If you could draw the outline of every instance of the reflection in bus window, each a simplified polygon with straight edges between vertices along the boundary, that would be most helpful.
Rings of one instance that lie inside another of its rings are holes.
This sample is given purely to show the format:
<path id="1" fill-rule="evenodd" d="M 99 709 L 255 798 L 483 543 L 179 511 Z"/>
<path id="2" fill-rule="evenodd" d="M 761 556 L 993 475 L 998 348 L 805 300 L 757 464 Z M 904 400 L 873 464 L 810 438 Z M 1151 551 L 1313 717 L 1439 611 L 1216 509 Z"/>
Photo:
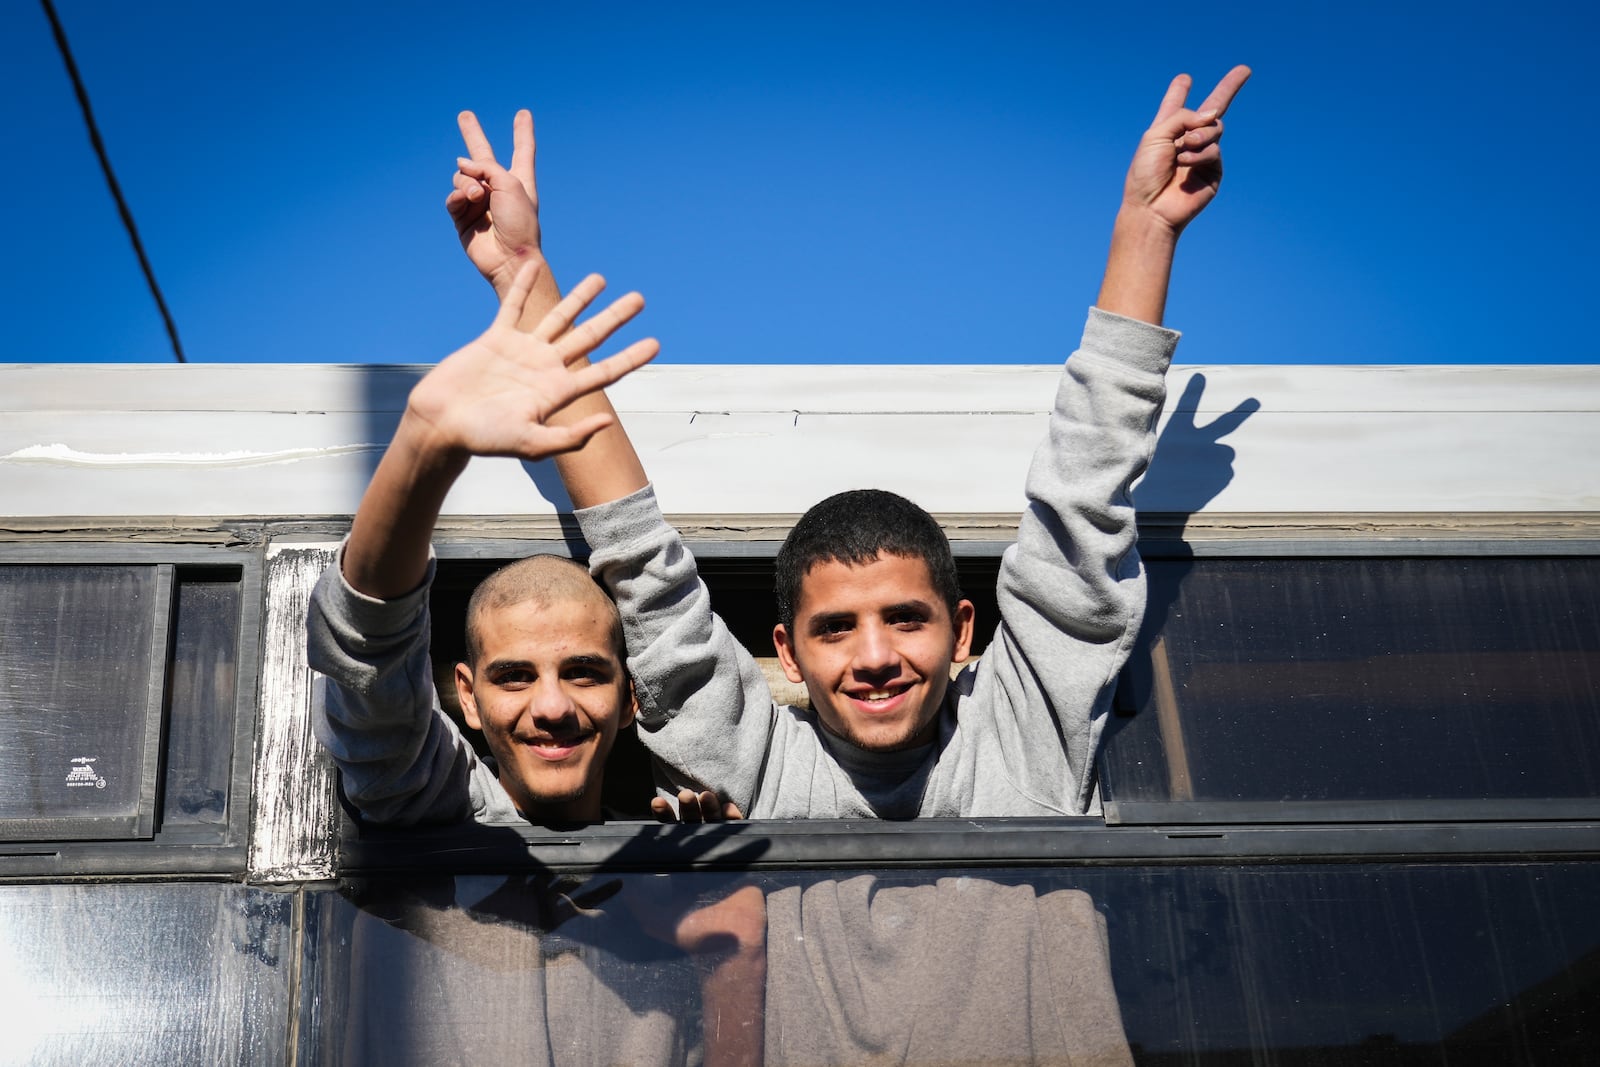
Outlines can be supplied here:
<path id="1" fill-rule="evenodd" d="M 1553 1065 L 1596 1061 L 1600 1039 L 1592 1014 L 1600 992 L 1600 871 L 1585 863 L 1452 864 L 1135 866 L 1041 870 L 948 870 L 715 874 L 397 878 L 309 895 L 304 999 L 325 1023 L 301 1022 L 301 1062 L 460 1062 L 502 1053 L 521 1063 L 718 1062 L 716 1012 L 701 964 L 664 934 L 672 920 L 754 889 L 765 898 L 764 968 L 747 933 L 729 984 L 747 994 L 734 1010 L 756 1011 L 766 1064 L 1054 1063 L 1222 1066 L 1240 1063 Z M 741 902 L 742 922 L 758 913 Z"/>
<path id="2" fill-rule="evenodd" d="M 0 886 L 0 1054 L 2 1065 L 263 1064 L 287 1062 L 291 981 L 294 970 L 293 895 L 227 883 Z"/>
<path id="3" fill-rule="evenodd" d="M 318 1001 L 345 1024 L 315 1033 L 309 1062 L 411 1064 L 455 1062 L 678 1064 L 750 1063 L 759 1055 L 765 980 L 765 915 L 760 892 L 748 886 L 722 885 L 689 895 L 683 882 L 660 876 L 580 879 L 538 875 L 442 877 L 378 882 L 354 888 L 346 895 L 320 894 L 312 899 L 313 967 L 308 976 Z"/>

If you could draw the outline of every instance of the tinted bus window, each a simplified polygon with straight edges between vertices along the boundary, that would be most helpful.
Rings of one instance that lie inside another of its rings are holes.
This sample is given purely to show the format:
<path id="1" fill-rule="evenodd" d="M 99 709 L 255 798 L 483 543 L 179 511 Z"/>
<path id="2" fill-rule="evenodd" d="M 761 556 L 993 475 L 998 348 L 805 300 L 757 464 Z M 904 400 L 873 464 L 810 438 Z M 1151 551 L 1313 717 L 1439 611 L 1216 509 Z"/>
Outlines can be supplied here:
<path id="1" fill-rule="evenodd" d="M 1151 561 L 1151 609 L 1126 681 L 1133 698 L 1112 721 L 1103 769 L 1104 795 L 1113 801 L 1394 801 L 1600 797 L 1600 568 L 1600 560 L 1582 559 L 1318 559 Z"/>
<path id="2" fill-rule="evenodd" d="M 103 565 L 61 566 L 16 565 L 0 568 L 0 837 L 134 836 L 154 777 L 147 773 L 147 749 L 155 744 L 159 717 L 160 656 L 153 660 L 153 642 L 164 619 L 156 567 Z"/>
<path id="3" fill-rule="evenodd" d="M 240 590 L 237 576 L 180 576 L 173 641 L 162 817 L 164 827 L 222 823 L 226 817 L 229 780 L 232 769 L 236 701 Z"/>
<path id="4" fill-rule="evenodd" d="M 771 1064 L 1085 1063 L 1098 1065 L 1371 1064 L 1572 1064 L 1600 1057 L 1600 910 L 1600 870 L 1591 864 L 1263 865 L 714 874 L 490 875 L 389 878 L 308 894 L 299 1057 L 301 1063 L 568 1062 L 712 1063 L 738 1053 Z"/>

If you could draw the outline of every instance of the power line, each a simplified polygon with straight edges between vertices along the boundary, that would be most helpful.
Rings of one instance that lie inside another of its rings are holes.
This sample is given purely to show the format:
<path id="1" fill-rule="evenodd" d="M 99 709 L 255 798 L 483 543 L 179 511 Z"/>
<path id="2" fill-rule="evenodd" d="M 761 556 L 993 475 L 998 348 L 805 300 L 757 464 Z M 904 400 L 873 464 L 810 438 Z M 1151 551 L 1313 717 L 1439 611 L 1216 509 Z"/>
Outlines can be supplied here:
<path id="1" fill-rule="evenodd" d="M 92 112 L 88 95 L 69 47 L 64 30 L 51 0 L 40 0 L 50 23 L 58 49 L 64 61 L 83 115 L 91 143 L 102 168 L 106 181 L 149 287 L 162 317 L 177 363 L 187 363 L 178 335 L 177 329 L 155 277 L 132 216 L 116 178 Z"/>

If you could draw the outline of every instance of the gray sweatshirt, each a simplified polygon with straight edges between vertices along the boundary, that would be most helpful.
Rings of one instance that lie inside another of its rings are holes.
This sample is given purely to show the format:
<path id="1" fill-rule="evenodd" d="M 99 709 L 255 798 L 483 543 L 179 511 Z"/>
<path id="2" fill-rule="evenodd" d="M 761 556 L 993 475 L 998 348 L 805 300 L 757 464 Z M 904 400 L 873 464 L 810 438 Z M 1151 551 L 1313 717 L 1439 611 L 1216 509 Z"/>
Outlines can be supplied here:
<path id="1" fill-rule="evenodd" d="M 934 743 L 890 754 L 864 751 L 825 732 L 810 710 L 775 704 L 757 663 L 716 616 L 692 555 L 661 515 L 651 488 L 575 514 L 592 551 L 591 569 L 612 593 L 620 609 L 640 710 L 641 737 L 654 754 L 679 774 L 722 792 L 751 818 L 800 817 L 1027 816 L 1088 813 L 1099 808 L 1093 763 L 1116 679 L 1140 625 L 1146 595 L 1129 486 L 1147 466 L 1177 333 L 1092 309 L 1080 348 L 1066 364 L 1045 440 L 1032 459 L 1017 543 L 1006 551 L 997 583 L 1001 625 L 981 660 L 951 681 Z"/>
<path id="2" fill-rule="evenodd" d="M 526 823 L 490 768 L 478 756 L 440 706 L 432 678 L 428 600 L 436 562 L 430 559 L 423 585 L 395 600 L 378 600 L 356 591 L 344 580 L 337 560 L 324 572 L 312 594 L 307 615 L 309 665 L 328 677 L 322 700 L 314 704 L 313 732 L 338 765 L 346 795 L 368 821 L 391 825 L 438 824 L 469 820 L 499 824 Z"/>

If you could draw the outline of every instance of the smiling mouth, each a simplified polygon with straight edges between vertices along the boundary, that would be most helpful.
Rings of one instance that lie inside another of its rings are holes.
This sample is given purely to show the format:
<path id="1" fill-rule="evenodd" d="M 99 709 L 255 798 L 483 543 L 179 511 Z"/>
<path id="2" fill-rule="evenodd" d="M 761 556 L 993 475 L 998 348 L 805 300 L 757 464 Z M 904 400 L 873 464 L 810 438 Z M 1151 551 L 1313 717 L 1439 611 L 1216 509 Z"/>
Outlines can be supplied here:
<path id="1" fill-rule="evenodd" d="M 856 706 L 869 714 L 886 712 L 897 708 L 900 701 L 913 687 L 911 682 L 899 685 L 853 692 L 846 695 Z"/>
<path id="2" fill-rule="evenodd" d="M 521 742 L 536 755 L 543 759 L 554 762 L 564 759 L 577 749 L 587 744 L 594 734 L 584 734 L 569 738 L 558 739 L 542 738 Z"/>

